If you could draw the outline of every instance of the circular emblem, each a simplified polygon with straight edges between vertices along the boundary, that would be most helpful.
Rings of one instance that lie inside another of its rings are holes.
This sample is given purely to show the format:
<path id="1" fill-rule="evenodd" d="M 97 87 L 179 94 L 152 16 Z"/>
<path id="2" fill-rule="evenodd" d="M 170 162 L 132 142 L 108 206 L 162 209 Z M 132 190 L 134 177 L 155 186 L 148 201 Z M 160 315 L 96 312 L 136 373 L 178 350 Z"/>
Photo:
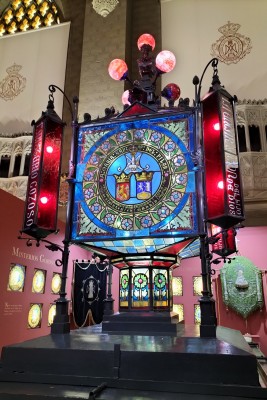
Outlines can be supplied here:
<path id="1" fill-rule="evenodd" d="M 61 286 L 61 275 L 58 273 L 54 273 L 51 284 L 52 293 L 55 294 L 59 294 Z"/>
<path id="2" fill-rule="evenodd" d="M 40 304 L 32 304 L 29 311 L 28 316 L 28 326 L 31 328 L 36 328 L 40 327 L 41 323 L 42 309 L 42 305 Z"/>
<path id="3" fill-rule="evenodd" d="M 131 129 L 114 133 L 107 133 L 89 150 L 85 157 L 85 166 L 83 172 L 83 182 L 84 206 L 85 211 L 94 224 L 110 232 L 121 231 L 155 230 L 167 218 L 172 219 L 183 208 L 188 196 L 186 190 L 188 183 L 188 167 L 185 154 L 187 150 L 181 140 L 166 129 Z"/>
<path id="4" fill-rule="evenodd" d="M 51 326 L 54 320 L 54 318 L 56 314 L 56 305 L 54 304 L 50 304 L 50 306 L 48 314 L 48 326 Z"/>
<path id="5" fill-rule="evenodd" d="M 8 286 L 8 290 L 13 291 L 22 291 L 24 287 L 25 273 L 25 267 L 18 265 L 14 265 L 13 267 L 12 265 L 9 275 Z"/>
<path id="6" fill-rule="evenodd" d="M 34 274 L 32 285 L 32 291 L 35 293 L 42 293 L 44 292 L 45 282 L 45 271 L 41 270 L 36 270 Z"/>

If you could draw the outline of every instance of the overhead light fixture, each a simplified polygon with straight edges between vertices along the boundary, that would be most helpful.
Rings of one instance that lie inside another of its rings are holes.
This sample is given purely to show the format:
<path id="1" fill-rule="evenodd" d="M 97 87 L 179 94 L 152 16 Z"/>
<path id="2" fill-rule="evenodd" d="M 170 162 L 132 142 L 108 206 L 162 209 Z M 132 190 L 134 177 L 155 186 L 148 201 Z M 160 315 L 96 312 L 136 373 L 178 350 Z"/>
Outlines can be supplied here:
<path id="1" fill-rule="evenodd" d="M 97 13 L 103 17 L 107 17 L 115 8 L 118 5 L 119 1 L 117 0 L 93 0 L 92 2 L 93 8 L 96 12 Z"/>

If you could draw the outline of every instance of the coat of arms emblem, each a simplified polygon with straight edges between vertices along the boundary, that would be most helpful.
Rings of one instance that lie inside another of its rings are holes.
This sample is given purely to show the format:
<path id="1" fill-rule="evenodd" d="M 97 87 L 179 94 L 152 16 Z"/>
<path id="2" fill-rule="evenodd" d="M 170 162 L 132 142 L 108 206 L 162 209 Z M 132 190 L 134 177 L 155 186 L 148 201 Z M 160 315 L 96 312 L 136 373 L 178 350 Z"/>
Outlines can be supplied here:
<path id="1" fill-rule="evenodd" d="M 223 35 L 216 42 L 212 44 L 211 51 L 211 55 L 218 58 L 222 62 L 226 64 L 236 63 L 246 56 L 250 52 L 252 48 L 251 39 L 242 35 L 237 32 L 240 29 L 241 25 L 228 21 L 228 23 L 217 30 Z"/>
<path id="2" fill-rule="evenodd" d="M 5 101 L 12 100 L 21 93 L 24 89 L 26 85 L 26 78 L 22 76 L 19 72 L 21 70 L 22 66 L 18 65 L 14 63 L 14 64 L 6 69 L 8 76 L 3 79 L 0 83 L 0 97 L 4 99 Z"/>

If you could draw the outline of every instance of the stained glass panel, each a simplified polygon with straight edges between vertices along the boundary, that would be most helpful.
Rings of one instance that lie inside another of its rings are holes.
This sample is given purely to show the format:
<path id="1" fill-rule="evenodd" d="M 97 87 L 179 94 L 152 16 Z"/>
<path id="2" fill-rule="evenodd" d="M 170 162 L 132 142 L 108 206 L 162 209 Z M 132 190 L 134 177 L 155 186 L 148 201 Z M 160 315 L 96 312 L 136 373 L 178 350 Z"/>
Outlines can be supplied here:
<path id="1" fill-rule="evenodd" d="M 127 269 L 125 269 L 120 271 L 120 307 L 128 307 L 129 305 L 129 292 L 130 288 L 129 275 L 129 270 Z"/>
<path id="2" fill-rule="evenodd" d="M 119 121 L 103 125 L 99 124 L 84 125 L 79 128 L 76 178 L 75 185 L 75 205 L 73 221 L 78 221 L 73 225 L 72 240 L 90 242 L 93 238 L 95 246 L 106 247 L 111 243 L 113 251 L 116 239 L 119 246 L 130 252 L 138 252 L 140 245 L 143 252 L 155 251 L 161 236 L 165 237 L 162 247 L 166 247 L 171 243 L 165 243 L 167 239 L 173 244 L 188 236 L 196 234 L 197 228 L 195 186 L 195 169 L 191 154 L 193 149 L 194 116 L 190 113 L 125 122 Z M 142 239 L 139 244 L 135 243 L 130 250 L 125 242 L 134 239 L 137 243 L 139 238 L 149 237 L 151 245 L 147 247 Z"/>
<path id="3" fill-rule="evenodd" d="M 173 295 L 176 296 L 182 296 L 183 294 L 183 282 L 182 277 L 173 277 L 172 281 Z"/>
<path id="4" fill-rule="evenodd" d="M 182 304 L 174 304 L 173 307 L 173 311 L 178 314 L 179 318 L 179 322 L 184 320 L 184 305 Z"/>
<path id="5" fill-rule="evenodd" d="M 193 276 L 193 292 L 194 296 L 201 296 L 202 294 L 203 288 L 202 277 L 200 276 Z"/>
<path id="6" fill-rule="evenodd" d="M 196 324 L 200 324 L 201 322 L 201 314 L 200 305 L 198 304 L 194 304 L 194 323 Z"/>
<path id="7" fill-rule="evenodd" d="M 152 273 L 153 285 L 153 306 L 156 308 L 168 307 L 168 271 L 163 269 L 153 269 Z"/>
<path id="8" fill-rule="evenodd" d="M 149 291 L 149 270 L 145 268 L 137 268 L 132 270 L 132 307 L 135 308 L 145 308 L 149 307 L 149 302 L 150 298 Z"/>

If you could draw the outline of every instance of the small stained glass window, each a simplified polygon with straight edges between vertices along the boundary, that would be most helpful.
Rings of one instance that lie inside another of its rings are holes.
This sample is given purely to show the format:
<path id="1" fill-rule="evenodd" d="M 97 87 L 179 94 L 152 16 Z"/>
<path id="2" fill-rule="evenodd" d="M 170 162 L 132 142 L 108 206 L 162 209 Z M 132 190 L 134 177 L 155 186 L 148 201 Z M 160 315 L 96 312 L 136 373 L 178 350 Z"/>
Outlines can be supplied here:
<path id="1" fill-rule="evenodd" d="M 129 303 L 129 283 L 130 285 L 129 278 L 129 271 L 128 269 L 126 270 L 121 270 L 120 273 L 120 307 L 128 307 Z"/>

